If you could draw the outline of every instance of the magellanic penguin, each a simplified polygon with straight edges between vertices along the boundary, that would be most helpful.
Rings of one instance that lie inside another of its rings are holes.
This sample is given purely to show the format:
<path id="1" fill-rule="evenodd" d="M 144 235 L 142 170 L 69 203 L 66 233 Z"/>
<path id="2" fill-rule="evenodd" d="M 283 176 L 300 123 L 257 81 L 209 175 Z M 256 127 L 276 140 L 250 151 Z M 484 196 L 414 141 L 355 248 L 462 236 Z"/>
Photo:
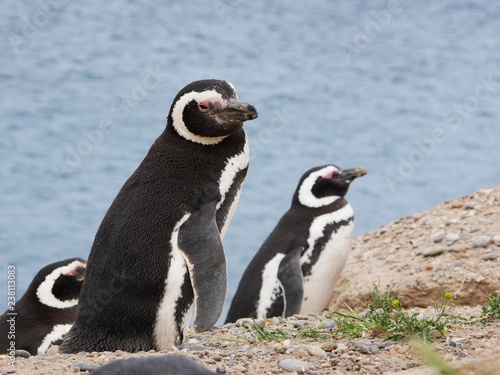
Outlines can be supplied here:
<path id="1" fill-rule="evenodd" d="M 142 358 L 131 358 L 115 360 L 91 372 L 94 375 L 188 375 L 210 375 L 215 373 L 192 360 L 180 355 L 163 355 L 159 356 Z"/>
<path id="2" fill-rule="evenodd" d="M 60 347 L 60 351 L 65 353 L 122 350 L 131 352 L 169 349 L 181 343 L 189 323 L 192 307 L 196 310 L 194 324 L 195 331 L 208 330 L 215 324 L 222 311 L 227 287 L 227 270 L 225 254 L 221 242 L 233 215 L 248 167 L 249 147 L 242 123 L 257 118 L 256 107 L 238 100 L 234 86 L 226 81 L 216 80 L 203 80 L 190 83 L 177 94 L 172 103 L 164 132 L 157 138 L 143 161 L 121 189 L 106 214 L 98 230 L 89 256 L 86 279 L 82 289 L 76 322 Z"/>
<path id="3" fill-rule="evenodd" d="M 78 299 L 84 278 L 86 263 L 82 258 L 71 258 L 51 264 L 43 268 L 37 273 L 24 294 L 15 304 L 10 305 L 6 312 L 0 318 L 0 353 L 5 353 L 20 349 L 25 350 L 33 355 L 44 354 L 52 344 L 59 344 L 63 337 L 69 330 L 74 322 L 76 317 Z"/>
<path id="4" fill-rule="evenodd" d="M 366 170 L 362 168 L 343 170 L 334 165 L 326 165 L 311 169 L 302 176 L 294 195 L 290 209 L 285 213 L 249 264 L 242 277 L 226 318 L 226 322 L 235 322 L 238 318 L 249 317 L 261 319 L 277 316 L 290 316 L 294 314 L 319 313 L 327 306 L 339 275 L 347 260 L 354 228 L 354 220 L 353 209 L 344 198 L 352 181 L 357 178 L 366 174 Z"/>

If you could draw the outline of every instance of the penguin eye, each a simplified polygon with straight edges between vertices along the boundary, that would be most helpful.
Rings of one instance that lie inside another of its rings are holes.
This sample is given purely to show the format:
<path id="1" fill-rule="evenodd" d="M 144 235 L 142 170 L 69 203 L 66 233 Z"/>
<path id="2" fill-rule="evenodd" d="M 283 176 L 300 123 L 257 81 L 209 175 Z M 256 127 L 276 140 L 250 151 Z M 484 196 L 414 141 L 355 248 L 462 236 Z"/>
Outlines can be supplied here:
<path id="1" fill-rule="evenodd" d="M 198 104 L 198 107 L 200 111 L 204 112 L 209 109 L 209 106 L 207 102 L 203 102 Z"/>

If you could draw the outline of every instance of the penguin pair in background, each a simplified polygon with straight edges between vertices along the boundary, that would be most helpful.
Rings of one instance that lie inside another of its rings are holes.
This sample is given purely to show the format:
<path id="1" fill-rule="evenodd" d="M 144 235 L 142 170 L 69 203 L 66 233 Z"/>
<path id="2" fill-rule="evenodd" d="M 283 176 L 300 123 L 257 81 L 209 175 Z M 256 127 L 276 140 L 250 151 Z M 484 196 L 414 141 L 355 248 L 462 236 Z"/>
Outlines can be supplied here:
<path id="1" fill-rule="evenodd" d="M 255 107 L 239 100 L 234 86 L 226 81 L 216 80 L 202 80 L 190 83 L 177 94 L 172 103 L 164 132 L 157 138 L 143 161 L 122 188 L 108 210 L 97 232 L 88 260 L 86 279 L 81 292 L 77 320 L 59 349 L 64 353 L 121 350 L 131 352 L 155 350 L 160 351 L 167 350 L 181 343 L 188 325 L 192 309 L 195 309 L 194 325 L 195 331 L 206 331 L 214 325 L 222 312 L 227 286 L 227 272 L 226 259 L 221 240 L 226 232 L 237 204 L 242 184 L 247 172 L 249 157 L 249 146 L 243 127 L 244 122 L 258 117 Z"/>
<path id="2" fill-rule="evenodd" d="M 79 294 L 81 289 L 85 273 L 86 263 L 82 258 L 71 258 L 53 263 L 41 269 L 35 276 L 24 295 L 0 317 L 0 353 L 5 353 L 15 350 L 27 350 L 31 355 L 44 354 L 51 345 L 59 343 L 75 321 Z"/>
<path id="3" fill-rule="evenodd" d="M 251 318 L 262 319 L 278 316 L 288 317 L 294 314 L 319 313 L 327 307 L 336 282 L 347 260 L 354 228 L 354 216 L 352 208 L 345 198 L 351 182 L 367 173 L 364 168 L 358 168 L 343 170 L 333 164 L 312 168 L 303 175 L 294 194 L 290 209 L 283 215 L 274 229 L 251 261 L 243 274 L 227 315 L 226 322 L 234 322 L 240 318 Z"/>

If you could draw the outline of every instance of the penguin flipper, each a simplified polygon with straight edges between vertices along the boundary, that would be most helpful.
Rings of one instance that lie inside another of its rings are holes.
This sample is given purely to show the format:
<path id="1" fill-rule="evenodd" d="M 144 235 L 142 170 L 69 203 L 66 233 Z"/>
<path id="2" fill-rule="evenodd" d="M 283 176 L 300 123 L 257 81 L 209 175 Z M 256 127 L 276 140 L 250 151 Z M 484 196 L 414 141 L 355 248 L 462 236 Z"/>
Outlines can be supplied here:
<path id="1" fill-rule="evenodd" d="M 300 263 L 300 258 L 303 247 L 301 246 L 297 246 L 286 256 L 281 260 L 278 270 L 278 279 L 282 287 L 285 308 L 284 309 L 284 317 L 288 317 L 293 315 L 299 313 L 301 306 L 304 292 L 303 283 L 303 278 L 302 269 Z"/>
<path id="2" fill-rule="evenodd" d="M 207 188 L 198 202 L 198 207 L 184 223 L 179 227 L 178 240 L 179 248 L 187 264 L 190 277 L 195 297 L 195 314 L 194 327 L 197 332 L 206 331 L 214 326 L 223 310 L 227 288 L 227 272 L 226 259 L 216 220 L 216 206 L 219 195 L 217 187 L 217 194 L 207 194 Z"/>

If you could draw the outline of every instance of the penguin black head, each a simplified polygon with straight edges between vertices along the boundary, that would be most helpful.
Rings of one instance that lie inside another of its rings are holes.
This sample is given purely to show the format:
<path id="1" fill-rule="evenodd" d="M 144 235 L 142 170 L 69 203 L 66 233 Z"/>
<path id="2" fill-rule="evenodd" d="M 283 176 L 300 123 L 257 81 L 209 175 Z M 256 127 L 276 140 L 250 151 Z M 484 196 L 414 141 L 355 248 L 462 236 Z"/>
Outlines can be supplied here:
<path id="1" fill-rule="evenodd" d="M 357 178 L 367 174 L 367 170 L 361 167 L 343 170 L 334 165 L 326 165 L 311 169 L 302 176 L 294 196 L 294 202 L 307 207 L 316 208 L 328 205 L 345 196 L 352 181 Z"/>
<path id="2" fill-rule="evenodd" d="M 202 144 L 216 144 L 242 128 L 243 122 L 257 118 L 258 114 L 254 106 L 238 100 L 235 88 L 231 83 L 214 79 L 195 81 L 189 84 L 178 93 L 172 104 L 168 118 L 168 126 L 172 126 L 179 135 L 188 140 Z"/>
<path id="3" fill-rule="evenodd" d="M 59 262 L 53 263 L 41 269 L 34 278 L 28 289 L 27 293 L 31 291 L 35 293 L 39 302 L 49 307 L 59 309 L 64 309 L 76 306 L 78 302 L 78 298 L 83 282 L 86 266 L 86 262 L 80 258 L 71 258 Z"/>

